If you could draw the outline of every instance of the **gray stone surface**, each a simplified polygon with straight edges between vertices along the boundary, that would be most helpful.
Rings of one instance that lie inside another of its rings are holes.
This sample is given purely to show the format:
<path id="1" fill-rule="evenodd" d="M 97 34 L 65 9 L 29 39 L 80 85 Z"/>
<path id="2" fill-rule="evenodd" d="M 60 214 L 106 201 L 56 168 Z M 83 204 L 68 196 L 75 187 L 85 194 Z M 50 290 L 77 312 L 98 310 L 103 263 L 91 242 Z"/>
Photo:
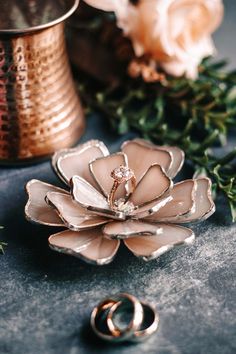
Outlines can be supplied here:
<path id="1" fill-rule="evenodd" d="M 0 223 L 5 227 L 1 234 L 1 239 L 9 243 L 5 255 L 0 257 L 0 354 L 8 354 L 117 354 L 137 354 L 141 353 L 156 354 L 231 354 L 236 352 L 236 314 L 235 310 L 236 288 L 235 272 L 236 268 L 235 257 L 236 226 L 231 224 L 229 214 L 223 201 L 219 201 L 219 207 L 214 216 L 204 223 L 193 225 L 197 236 L 193 246 L 176 249 L 156 260 L 146 263 L 137 259 L 124 248 L 120 249 L 118 256 L 112 264 L 101 267 L 90 266 L 75 258 L 55 253 L 48 248 L 47 237 L 56 230 L 31 224 L 24 220 L 23 209 L 26 199 L 23 186 L 30 178 L 36 178 L 56 184 L 60 183 L 51 170 L 49 161 L 37 165 L 23 168 L 0 168 Z M 158 309 L 160 316 L 160 324 L 159 331 L 145 343 L 134 345 L 112 345 L 104 343 L 94 337 L 88 326 L 89 315 L 94 305 L 110 293 L 120 292 L 125 291 L 152 302 Z M 235 18 L 236 2 L 227 0 L 225 23 L 215 35 L 220 56 L 231 56 L 234 66 L 236 66 L 235 51 L 234 45 L 236 32 Z M 104 139 L 113 152 L 118 149 L 121 141 L 128 137 L 119 138 L 109 131 L 102 117 L 94 116 L 88 120 L 88 127 L 83 141 L 92 138 Z"/>

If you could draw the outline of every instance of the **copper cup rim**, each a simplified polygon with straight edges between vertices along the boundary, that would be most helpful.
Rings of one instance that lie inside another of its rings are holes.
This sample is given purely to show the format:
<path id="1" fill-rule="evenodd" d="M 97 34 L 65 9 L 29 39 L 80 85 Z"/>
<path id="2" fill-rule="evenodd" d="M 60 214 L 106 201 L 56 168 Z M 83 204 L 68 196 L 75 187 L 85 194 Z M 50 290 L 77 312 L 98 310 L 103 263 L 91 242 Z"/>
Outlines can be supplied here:
<path id="1" fill-rule="evenodd" d="M 62 22 L 72 15 L 78 7 L 80 0 L 74 0 L 72 5 L 63 15 L 58 17 L 53 20 L 43 24 L 35 26 L 27 27 L 20 29 L 9 28 L 7 29 L 0 29 L 0 35 L 22 35 L 43 30 L 58 24 Z"/>

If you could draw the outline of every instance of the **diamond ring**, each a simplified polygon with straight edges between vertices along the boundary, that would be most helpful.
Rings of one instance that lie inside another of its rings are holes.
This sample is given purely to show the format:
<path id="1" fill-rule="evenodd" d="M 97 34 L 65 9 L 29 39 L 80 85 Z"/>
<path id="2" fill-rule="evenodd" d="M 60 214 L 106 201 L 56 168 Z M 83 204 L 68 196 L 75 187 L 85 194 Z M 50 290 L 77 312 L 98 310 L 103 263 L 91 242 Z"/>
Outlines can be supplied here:
<path id="1" fill-rule="evenodd" d="M 134 190 L 136 186 L 136 178 L 133 171 L 129 168 L 127 166 L 119 165 L 121 166 L 115 168 L 111 173 L 111 176 L 114 180 L 114 182 L 109 195 L 108 197 L 108 201 L 111 208 L 114 209 L 116 208 L 115 203 L 115 194 L 118 188 L 121 184 L 126 183 L 131 180 L 131 189 L 130 193 L 132 193 Z"/>

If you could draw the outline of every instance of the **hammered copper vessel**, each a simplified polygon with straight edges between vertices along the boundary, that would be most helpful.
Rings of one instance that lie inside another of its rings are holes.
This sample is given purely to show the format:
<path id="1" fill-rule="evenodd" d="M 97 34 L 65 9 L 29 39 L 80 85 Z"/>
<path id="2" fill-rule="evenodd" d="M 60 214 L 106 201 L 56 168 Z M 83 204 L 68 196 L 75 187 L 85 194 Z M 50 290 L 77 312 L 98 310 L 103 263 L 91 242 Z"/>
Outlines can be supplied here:
<path id="1" fill-rule="evenodd" d="M 83 130 L 84 124 L 84 119 L 79 99 L 74 86 L 67 55 L 64 34 L 64 21 L 77 7 L 80 0 L 0 0 L 0 163 L 10 163 L 30 161 L 45 157 L 62 148 L 74 145 L 78 140 Z"/>

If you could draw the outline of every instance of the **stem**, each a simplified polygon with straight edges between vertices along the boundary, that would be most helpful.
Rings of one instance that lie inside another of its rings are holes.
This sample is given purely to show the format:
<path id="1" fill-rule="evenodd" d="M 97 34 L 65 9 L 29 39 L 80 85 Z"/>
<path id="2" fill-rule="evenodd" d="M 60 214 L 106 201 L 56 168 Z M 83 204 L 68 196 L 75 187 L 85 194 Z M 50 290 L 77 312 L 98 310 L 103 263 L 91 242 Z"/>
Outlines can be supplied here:
<path id="1" fill-rule="evenodd" d="M 218 165 L 224 166 L 235 159 L 236 157 L 236 146 L 233 150 L 222 158 L 219 159 L 214 163 L 212 165 L 213 168 L 217 166 Z"/>

